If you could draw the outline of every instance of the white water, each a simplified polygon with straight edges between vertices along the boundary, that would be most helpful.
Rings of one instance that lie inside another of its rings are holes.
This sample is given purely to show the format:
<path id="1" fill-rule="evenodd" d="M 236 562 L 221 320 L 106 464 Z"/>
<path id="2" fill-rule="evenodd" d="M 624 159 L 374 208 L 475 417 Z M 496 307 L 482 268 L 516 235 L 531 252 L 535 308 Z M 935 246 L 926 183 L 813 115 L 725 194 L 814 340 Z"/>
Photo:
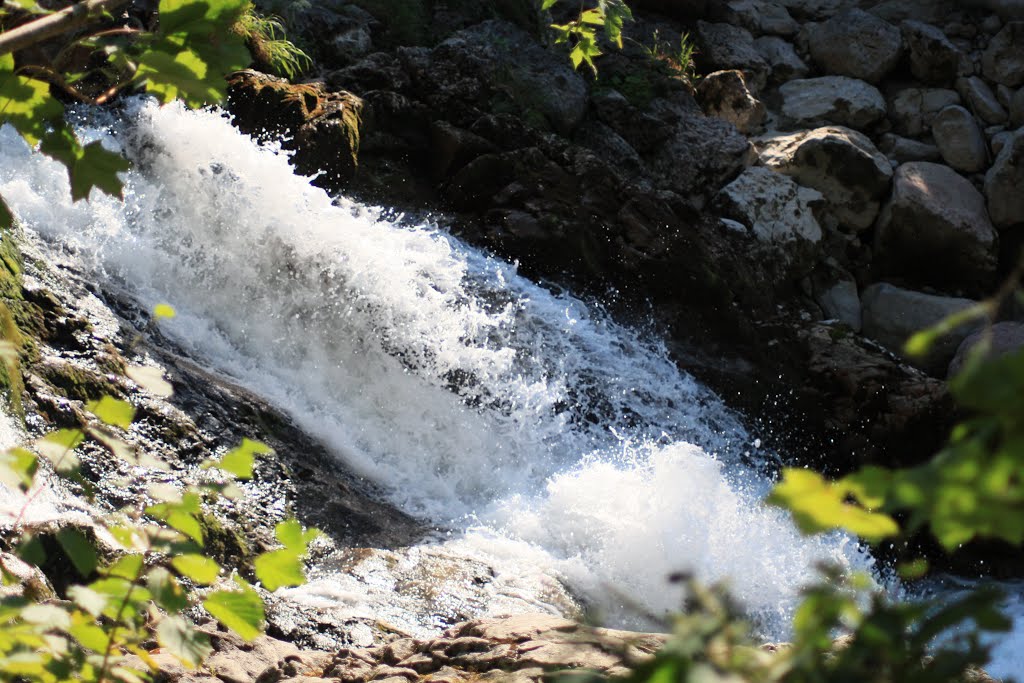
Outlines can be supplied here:
<path id="1" fill-rule="evenodd" d="M 751 439 L 718 398 L 672 365 L 660 345 L 612 322 L 597 308 L 519 277 L 513 266 L 484 256 L 430 225 L 404 227 L 381 219 L 373 210 L 332 199 L 292 173 L 283 156 L 252 143 L 216 112 L 197 113 L 139 103 L 122 137 L 91 131 L 135 160 L 123 203 L 95 193 L 89 203 L 71 204 L 63 168 L 26 148 L 9 127 L 0 131 L 0 192 L 27 226 L 99 280 L 124 285 L 146 307 L 167 301 L 179 312 L 164 328 L 189 354 L 266 396 L 327 443 L 348 467 L 377 483 L 395 505 L 450 531 L 449 550 L 492 563 L 505 582 L 561 579 L 608 619 L 629 626 L 636 611 L 661 614 L 678 606 L 679 597 L 665 582 L 671 572 L 690 569 L 705 581 L 726 579 L 769 637 L 785 637 L 799 587 L 815 578 L 814 564 L 824 560 L 866 569 L 871 564 L 851 540 L 840 536 L 801 538 L 784 514 L 759 504 L 769 483 L 739 462 Z M 321 601 L 332 594 L 329 575 L 291 597 Z"/>

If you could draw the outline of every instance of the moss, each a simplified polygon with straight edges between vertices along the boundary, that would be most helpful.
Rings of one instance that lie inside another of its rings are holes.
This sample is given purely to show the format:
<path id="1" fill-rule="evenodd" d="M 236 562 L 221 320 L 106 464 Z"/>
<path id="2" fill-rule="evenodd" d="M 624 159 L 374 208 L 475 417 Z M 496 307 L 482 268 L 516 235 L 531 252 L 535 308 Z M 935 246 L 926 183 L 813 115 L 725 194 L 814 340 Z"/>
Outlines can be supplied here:
<path id="1" fill-rule="evenodd" d="M 245 537 L 240 531 L 226 527 L 218 517 L 211 513 L 203 512 L 197 516 L 203 532 L 204 540 L 204 554 L 214 559 L 222 565 L 237 568 L 244 573 L 250 573 L 253 565 L 254 555 Z"/>
<path id="2" fill-rule="evenodd" d="M 119 396 L 124 393 L 119 386 L 100 373 L 68 363 L 51 364 L 38 367 L 38 373 L 60 393 L 70 399 L 84 401 L 97 400 L 105 396 Z"/>
<path id="3" fill-rule="evenodd" d="M 7 395 L 9 405 L 13 413 L 24 419 L 22 396 L 25 388 L 21 368 L 21 355 L 26 343 L 17 322 L 14 310 L 23 305 L 22 282 L 22 262 L 20 253 L 9 231 L 0 231 L 0 339 L 12 344 L 18 352 L 18 357 L 11 358 L 0 364 L 0 387 Z"/>

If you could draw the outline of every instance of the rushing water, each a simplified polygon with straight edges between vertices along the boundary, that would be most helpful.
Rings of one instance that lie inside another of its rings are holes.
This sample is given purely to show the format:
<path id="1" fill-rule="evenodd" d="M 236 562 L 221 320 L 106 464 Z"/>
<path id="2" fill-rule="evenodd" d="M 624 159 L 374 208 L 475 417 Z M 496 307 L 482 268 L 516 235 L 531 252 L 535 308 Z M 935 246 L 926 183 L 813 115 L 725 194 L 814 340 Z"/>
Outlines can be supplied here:
<path id="1" fill-rule="evenodd" d="M 433 225 L 398 225 L 368 208 L 330 197 L 293 174 L 283 155 L 238 133 L 222 115 L 138 102 L 114 131 L 91 128 L 88 133 L 134 159 L 122 202 L 94 193 L 91 201 L 71 204 L 64 169 L 28 150 L 9 127 L 0 131 L 0 190 L 26 226 L 97 278 L 129 289 L 145 307 L 168 301 L 179 313 L 163 327 L 190 355 L 267 397 L 328 444 L 347 467 L 378 484 L 393 504 L 450 532 L 444 545 L 468 556 L 484 558 L 500 572 L 557 578 L 614 622 L 633 624 L 635 611 L 659 614 L 677 607 L 679 596 L 665 584 L 670 572 L 690 569 L 706 581 L 726 579 L 768 636 L 785 637 L 799 587 L 815 578 L 814 564 L 824 560 L 865 569 L 872 564 L 851 539 L 838 535 L 804 539 L 781 512 L 760 504 L 769 482 L 740 462 L 757 445 L 715 395 L 676 368 L 657 341 L 615 323 L 597 306 L 528 281 L 511 266 L 461 243 Z M 311 588 L 318 599 L 330 594 L 328 575 Z"/>

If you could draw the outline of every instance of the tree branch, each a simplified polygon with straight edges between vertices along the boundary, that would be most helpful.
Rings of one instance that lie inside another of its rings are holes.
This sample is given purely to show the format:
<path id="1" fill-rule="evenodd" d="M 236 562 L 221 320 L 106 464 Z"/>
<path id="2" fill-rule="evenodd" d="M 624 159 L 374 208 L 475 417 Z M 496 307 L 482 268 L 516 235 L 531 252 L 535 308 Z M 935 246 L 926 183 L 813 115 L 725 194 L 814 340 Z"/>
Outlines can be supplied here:
<path id="1" fill-rule="evenodd" d="M 39 43 L 48 39 L 79 28 L 123 5 L 127 4 L 130 0 L 85 0 L 62 10 L 40 18 L 0 34 L 0 55 L 14 52 Z"/>

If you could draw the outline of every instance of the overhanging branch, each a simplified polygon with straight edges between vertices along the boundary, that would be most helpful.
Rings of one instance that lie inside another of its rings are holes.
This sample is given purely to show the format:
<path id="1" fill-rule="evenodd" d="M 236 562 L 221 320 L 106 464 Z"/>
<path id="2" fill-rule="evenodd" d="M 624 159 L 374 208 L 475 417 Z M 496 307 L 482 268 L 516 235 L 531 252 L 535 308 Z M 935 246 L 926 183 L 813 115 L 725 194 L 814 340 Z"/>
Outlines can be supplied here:
<path id="1" fill-rule="evenodd" d="M 48 39 L 82 27 L 127 3 L 131 0 L 84 0 L 65 9 L 32 21 L 0 34 L 0 55 L 17 51 L 39 43 Z"/>

